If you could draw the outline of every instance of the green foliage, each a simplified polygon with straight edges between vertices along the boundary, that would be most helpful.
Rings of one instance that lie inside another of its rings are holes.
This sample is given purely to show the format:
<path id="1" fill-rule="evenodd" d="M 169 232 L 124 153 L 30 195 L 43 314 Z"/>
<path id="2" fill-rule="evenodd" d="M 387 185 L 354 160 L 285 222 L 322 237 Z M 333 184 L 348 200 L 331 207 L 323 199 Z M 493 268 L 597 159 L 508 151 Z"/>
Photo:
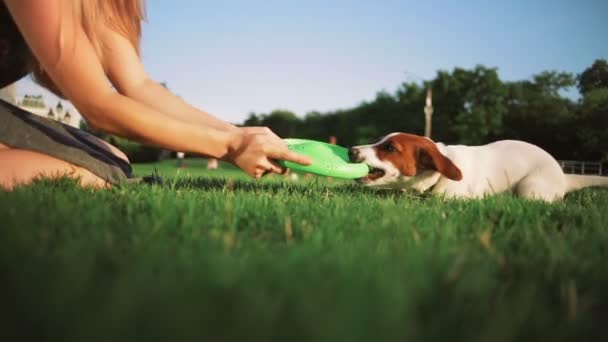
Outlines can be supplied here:
<path id="1" fill-rule="evenodd" d="M 126 139 L 114 136 L 108 136 L 106 140 L 107 141 L 119 149 L 126 154 L 129 159 L 132 163 L 147 163 L 159 161 L 161 154 L 161 149 L 154 147 L 148 146 Z"/>
<path id="2" fill-rule="evenodd" d="M 590 90 L 585 95 L 580 110 L 578 122 L 576 129 L 576 133 L 582 146 L 582 149 L 585 153 L 584 158 L 608 161 L 608 87 Z"/>
<path id="3" fill-rule="evenodd" d="M 292 136 L 295 134 L 299 121 L 299 120 L 294 113 L 289 111 L 283 110 L 275 110 L 266 116 L 262 117 L 262 120 L 269 126 L 274 127 L 276 133 L 281 136 Z"/>
<path id="4" fill-rule="evenodd" d="M 370 125 L 368 126 L 360 126 L 355 128 L 356 132 L 355 131 L 357 138 L 356 144 L 358 145 L 362 144 L 366 144 L 381 136 L 381 133 L 380 133 L 375 125 Z"/>
<path id="5" fill-rule="evenodd" d="M 275 110 L 268 114 L 262 114 L 258 115 L 254 113 L 250 113 L 249 117 L 244 121 L 244 126 L 265 126 L 272 127 L 273 130 L 277 135 L 285 137 L 293 137 L 301 123 L 300 119 L 291 111 L 283 110 Z"/>
<path id="6" fill-rule="evenodd" d="M 250 113 L 247 119 L 245 120 L 243 125 L 246 126 L 259 126 L 261 125 L 261 121 L 259 117 L 254 113 Z"/>
<path id="7" fill-rule="evenodd" d="M 477 65 L 473 71 L 457 68 L 450 74 L 446 72 L 439 72 L 433 83 L 433 95 L 435 111 L 434 122 L 439 124 L 433 126 L 434 132 L 433 136 L 437 141 L 456 142 L 468 144 L 481 144 L 487 141 L 488 137 L 499 135 L 503 129 L 503 118 L 507 111 L 504 99 L 506 92 L 505 88 L 498 76 L 496 69 L 490 69 Z"/>
<path id="8" fill-rule="evenodd" d="M 7 341 L 38 340 L 85 341 L 148 341 L 152 340 L 237 341 L 384 341 L 605 340 L 607 296 L 608 192 L 589 190 L 568 195 L 563 203 L 547 204 L 500 196 L 483 200 L 451 201 L 389 191 L 375 191 L 341 183 L 291 183 L 215 178 L 188 178 L 168 178 L 163 186 L 130 185 L 105 191 L 81 190 L 69 182 L 43 182 L 8 193 L 0 192 L 0 274 L 2 278 L 0 338 Z"/>
<path id="9" fill-rule="evenodd" d="M 566 88 L 573 87 L 576 83 L 574 75 L 568 73 L 552 71 L 545 71 L 533 76 L 533 83 L 535 86 L 537 91 L 546 96 L 554 98 L 558 98 L 560 95 L 560 91 Z"/>
<path id="10" fill-rule="evenodd" d="M 106 134 L 91 128 L 85 120 L 81 119 L 79 123 L 79 128 L 113 145 L 123 152 L 129 159 L 133 163 L 149 163 L 159 161 L 161 157 L 163 150 L 158 148 L 149 146 L 116 136 Z"/>
<path id="11" fill-rule="evenodd" d="M 523 81 L 511 82 L 506 85 L 507 93 L 506 99 L 507 113 L 504 119 L 504 132 L 496 138 L 518 139 L 530 142 L 542 147 L 555 157 L 561 159 L 574 159 L 582 157 L 580 146 L 577 142 L 576 132 L 571 128 L 576 122 L 576 104 L 569 99 L 561 96 L 561 92 L 574 85 L 574 76 L 566 73 L 545 72 L 533 76 L 531 81 Z"/>
<path id="12" fill-rule="evenodd" d="M 588 68 L 581 73 L 578 78 L 578 87 L 581 93 L 585 95 L 590 91 L 601 88 L 608 88 L 608 62 L 604 59 L 599 59 L 594 62 L 592 66 Z"/>
<path id="13" fill-rule="evenodd" d="M 289 111 L 286 117 L 276 114 L 251 114 L 244 125 L 268 126 L 281 136 L 307 138 L 325 141 L 331 136 L 337 136 L 339 144 L 346 146 L 371 142 L 388 133 L 398 131 L 424 135 L 424 108 L 427 88 L 431 88 L 433 93 L 432 139 L 447 143 L 482 144 L 501 139 L 521 139 L 538 145 L 559 159 L 592 159 L 605 158 L 606 150 L 602 142 L 607 141 L 601 133 L 606 127 L 602 96 L 596 94 L 577 103 L 565 95 L 577 84 L 585 96 L 605 87 L 608 82 L 605 60 L 598 60 L 577 78 L 573 74 L 555 71 L 543 71 L 527 80 L 505 82 L 500 79 L 497 69 L 479 65 L 472 69 L 455 68 L 451 72 L 440 70 L 433 79 L 422 84 L 402 83 L 394 93 L 379 91 L 374 100 L 364 102 L 353 108 L 322 113 L 313 111 L 301 119 Z"/>

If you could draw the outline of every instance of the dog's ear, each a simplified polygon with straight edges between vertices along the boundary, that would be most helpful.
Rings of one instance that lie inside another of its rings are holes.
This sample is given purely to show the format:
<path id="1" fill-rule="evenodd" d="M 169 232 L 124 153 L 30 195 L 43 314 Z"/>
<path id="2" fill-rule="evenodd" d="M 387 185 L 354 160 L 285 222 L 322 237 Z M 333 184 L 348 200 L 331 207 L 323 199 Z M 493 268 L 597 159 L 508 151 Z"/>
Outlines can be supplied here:
<path id="1" fill-rule="evenodd" d="M 429 144 L 422 147 L 418 147 L 417 154 L 417 165 L 422 169 L 429 169 L 438 171 L 444 176 L 451 180 L 458 181 L 462 179 L 462 174 L 459 168 L 448 158 L 441 153 L 434 144 Z"/>

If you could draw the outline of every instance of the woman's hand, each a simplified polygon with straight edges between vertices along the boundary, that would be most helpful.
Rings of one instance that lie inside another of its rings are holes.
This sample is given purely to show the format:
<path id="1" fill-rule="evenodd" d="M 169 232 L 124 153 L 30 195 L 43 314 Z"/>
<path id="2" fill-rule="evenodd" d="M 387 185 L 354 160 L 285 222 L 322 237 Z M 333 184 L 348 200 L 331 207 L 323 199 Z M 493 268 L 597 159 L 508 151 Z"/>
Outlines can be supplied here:
<path id="1" fill-rule="evenodd" d="M 225 158 L 242 169 L 251 176 L 258 179 L 270 172 L 282 174 L 286 170 L 274 161 L 276 160 L 283 160 L 305 165 L 311 165 L 311 160 L 307 157 L 303 156 L 293 152 L 288 149 L 286 143 L 275 134 L 268 127 L 246 127 L 238 129 L 231 145 L 230 152 Z"/>

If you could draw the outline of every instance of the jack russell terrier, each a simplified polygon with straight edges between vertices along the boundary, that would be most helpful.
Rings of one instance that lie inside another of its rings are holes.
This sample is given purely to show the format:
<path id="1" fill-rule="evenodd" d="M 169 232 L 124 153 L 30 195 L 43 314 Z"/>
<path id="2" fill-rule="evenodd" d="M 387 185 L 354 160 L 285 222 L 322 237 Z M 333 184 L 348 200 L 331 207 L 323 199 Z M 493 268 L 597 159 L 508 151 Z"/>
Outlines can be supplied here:
<path id="1" fill-rule="evenodd" d="M 567 192 L 591 186 L 608 186 L 608 177 L 594 176 L 568 175 L 564 174 L 558 162 L 547 152 L 536 146 L 522 141 L 508 140 L 499 141 L 481 146 L 447 145 L 436 143 L 425 137 L 403 133 L 391 133 L 375 144 L 352 147 L 349 151 L 349 158 L 354 162 L 363 162 L 370 166 L 370 173 L 357 181 L 368 186 L 383 186 L 392 188 L 411 189 L 443 195 L 450 198 L 481 198 L 488 195 L 511 192 L 521 197 L 542 200 L 549 202 L 562 199 Z"/>

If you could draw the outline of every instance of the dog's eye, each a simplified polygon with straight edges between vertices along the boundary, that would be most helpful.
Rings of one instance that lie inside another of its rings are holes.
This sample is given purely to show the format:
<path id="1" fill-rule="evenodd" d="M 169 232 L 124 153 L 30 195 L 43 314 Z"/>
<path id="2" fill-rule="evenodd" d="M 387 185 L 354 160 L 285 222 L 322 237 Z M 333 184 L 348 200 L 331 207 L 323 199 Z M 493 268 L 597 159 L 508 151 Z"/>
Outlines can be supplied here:
<path id="1" fill-rule="evenodd" d="M 386 144 L 382 146 L 382 148 L 384 151 L 392 153 L 397 151 L 393 144 L 389 143 Z"/>

